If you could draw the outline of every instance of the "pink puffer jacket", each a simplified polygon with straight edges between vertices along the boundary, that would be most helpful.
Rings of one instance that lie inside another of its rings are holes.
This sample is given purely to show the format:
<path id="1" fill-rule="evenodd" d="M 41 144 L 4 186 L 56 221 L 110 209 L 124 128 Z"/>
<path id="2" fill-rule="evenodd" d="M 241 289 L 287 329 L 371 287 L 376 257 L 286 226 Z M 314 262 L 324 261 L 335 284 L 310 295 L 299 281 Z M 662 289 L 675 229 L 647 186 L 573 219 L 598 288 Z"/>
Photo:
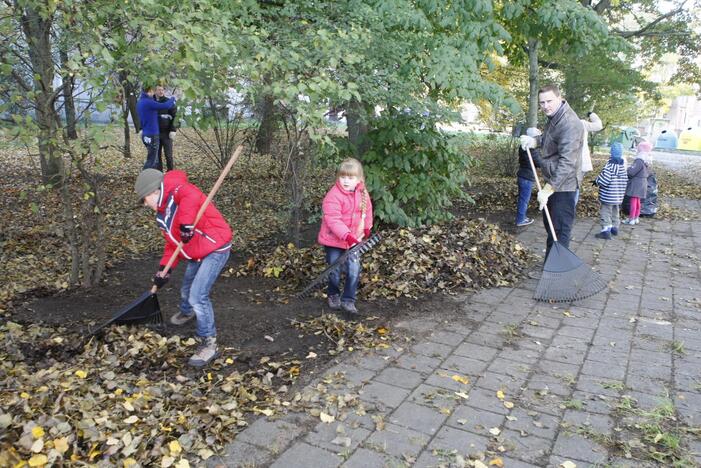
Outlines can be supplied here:
<path id="1" fill-rule="evenodd" d="M 373 223 L 373 212 L 371 199 L 364 187 L 363 181 L 359 183 L 354 191 L 345 191 L 337 180 L 334 185 L 327 193 L 322 204 L 322 219 L 320 231 L 317 240 L 321 245 L 346 249 L 350 247 L 344 239 L 350 232 L 360 241 L 363 231 L 371 230 Z M 361 206 L 362 194 L 365 194 L 366 200 L 364 226 L 361 226 Z"/>

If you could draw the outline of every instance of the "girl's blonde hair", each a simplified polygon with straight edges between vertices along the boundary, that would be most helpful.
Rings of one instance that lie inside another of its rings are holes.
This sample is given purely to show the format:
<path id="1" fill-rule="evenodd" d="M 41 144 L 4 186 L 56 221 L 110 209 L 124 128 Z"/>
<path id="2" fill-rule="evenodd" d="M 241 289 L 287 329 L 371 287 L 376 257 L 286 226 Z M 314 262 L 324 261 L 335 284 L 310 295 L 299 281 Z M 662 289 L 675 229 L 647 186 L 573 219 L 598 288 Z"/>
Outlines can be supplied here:
<path id="1" fill-rule="evenodd" d="M 344 176 L 356 176 L 359 180 L 364 181 L 364 175 L 363 168 L 361 162 L 354 158 L 347 158 L 340 163 L 337 173 L 337 178 Z"/>

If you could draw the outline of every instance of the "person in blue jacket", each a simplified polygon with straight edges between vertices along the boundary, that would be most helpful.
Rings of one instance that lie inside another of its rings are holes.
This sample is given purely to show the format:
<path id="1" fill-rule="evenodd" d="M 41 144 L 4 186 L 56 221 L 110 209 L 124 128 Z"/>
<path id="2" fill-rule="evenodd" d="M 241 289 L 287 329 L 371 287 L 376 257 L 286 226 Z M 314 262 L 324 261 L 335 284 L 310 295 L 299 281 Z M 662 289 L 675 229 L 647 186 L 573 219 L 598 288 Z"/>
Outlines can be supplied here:
<path id="1" fill-rule="evenodd" d="M 159 158 L 158 156 L 160 143 L 159 138 L 159 124 L 158 117 L 159 111 L 168 110 L 174 107 L 176 100 L 172 97 L 162 102 L 158 102 L 154 100 L 154 94 L 155 90 L 153 86 L 148 86 L 143 90 L 141 95 L 137 102 L 137 111 L 142 128 L 141 135 L 141 139 L 147 150 L 147 158 L 145 163 L 143 169 L 153 168 L 157 169 Z"/>

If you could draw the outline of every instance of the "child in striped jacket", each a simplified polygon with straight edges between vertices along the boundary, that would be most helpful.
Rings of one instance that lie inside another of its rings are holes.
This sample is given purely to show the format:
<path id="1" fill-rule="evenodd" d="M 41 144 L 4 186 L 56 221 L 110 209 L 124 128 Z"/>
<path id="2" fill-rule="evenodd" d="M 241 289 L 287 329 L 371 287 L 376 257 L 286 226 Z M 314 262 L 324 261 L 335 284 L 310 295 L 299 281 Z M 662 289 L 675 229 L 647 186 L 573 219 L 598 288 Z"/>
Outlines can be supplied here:
<path id="1" fill-rule="evenodd" d="M 628 179 L 623 157 L 623 148 L 621 143 L 616 142 L 611 145 L 610 158 L 601 172 L 594 182 L 599 188 L 601 232 L 595 235 L 596 238 L 603 239 L 611 239 L 612 235 L 617 235 L 620 224 L 620 209 L 625 193 Z"/>

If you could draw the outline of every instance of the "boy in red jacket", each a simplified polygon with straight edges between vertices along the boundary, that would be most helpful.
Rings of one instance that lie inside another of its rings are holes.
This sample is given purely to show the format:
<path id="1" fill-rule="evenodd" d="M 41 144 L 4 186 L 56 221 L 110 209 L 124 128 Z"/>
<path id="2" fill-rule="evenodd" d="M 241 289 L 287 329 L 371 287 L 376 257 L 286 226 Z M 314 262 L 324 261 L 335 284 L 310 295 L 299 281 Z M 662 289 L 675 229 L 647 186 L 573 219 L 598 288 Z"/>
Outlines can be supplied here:
<path id="1" fill-rule="evenodd" d="M 324 246 L 327 264 L 333 263 L 348 249 L 369 236 L 373 223 L 373 211 L 371 199 L 365 187 L 362 165 L 358 160 L 350 158 L 343 161 L 338 169 L 336 182 L 327 193 L 322 203 L 322 219 L 317 241 Z M 335 310 L 340 308 L 352 318 L 357 314 L 355 303 L 361 268 L 359 258 L 349 258 L 341 268 L 345 274 L 345 283 L 342 298 L 340 294 L 340 274 L 338 270 L 330 275 L 327 294 L 329 307 Z"/>
<path id="2" fill-rule="evenodd" d="M 152 281 L 159 289 L 169 281 L 170 271 L 163 270 L 180 242 L 184 244 L 172 267 L 176 267 L 180 259 L 187 260 L 187 265 L 182 284 L 180 311 L 171 317 L 170 321 L 175 325 L 181 325 L 196 317 L 196 333 L 202 344 L 189 360 L 189 364 L 197 367 L 204 366 L 217 356 L 216 333 L 213 308 L 209 296 L 212 287 L 230 255 L 232 232 L 227 222 L 212 203 L 208 205 L 197 225 L 193 226 L 195 218 L 206 197 L 196 186 L 188 182 L 186 173 L 179 170 L 169 171 L 166 175 L 155 169 L 145 169 L 138 176 L 135 185 L 136 193 L 145 205 L 156 211 L 156 221 L 166 241 L 159 269 Z"/>

